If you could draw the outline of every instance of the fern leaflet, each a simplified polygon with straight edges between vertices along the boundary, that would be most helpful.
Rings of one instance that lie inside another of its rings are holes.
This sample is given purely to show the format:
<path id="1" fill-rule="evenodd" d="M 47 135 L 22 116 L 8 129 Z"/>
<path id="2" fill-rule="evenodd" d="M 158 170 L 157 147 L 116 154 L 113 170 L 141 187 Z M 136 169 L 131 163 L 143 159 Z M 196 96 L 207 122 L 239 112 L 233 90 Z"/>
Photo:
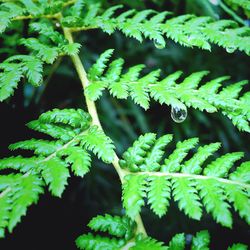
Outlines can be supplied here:
<path id="1" fill-rule="evenodd" d="M 142 136 L 124 153 L 120 162 L 120 166 L 131 172 L 125 176 L 123 187 L 123 204 L 127 214 L 132 219 L 141 211 L 141 207 L 145 204 L 145 197 L 153 212 L 160 217 L 167 213 L 171 195 L 178 204 L 179 209 L 183 211 L 188 216 L 193 219 L 200 220 L 202 213 L 202 206 L 203 204 L 207 212 L 212 214 L 213 218 L 219 223 L 227 227 L 232 227 L 232 218 L 230 208 L 233 207 L 248 224 L 250 223 L 249 210 L 250 212 L 249 192 L 250 184 L 249 174 L 250 162 L 244 162 L 234 171 L 229 172 L 235 162 L 239 160 L 243 157 L 243 153 L 239 152 L 225 154 L 203 167 L 203 163 L 219 149 L 220 143 L 214 143 L 199 147 L 196 152 L 192 157 L 185 161 L 188 151 L 192 150 L 198 142 L 198 138 L 194 138 L 181 142 L 177 142 L 177 147 L 168 157 L 164 158 L 162 152 L 162 148 L 157 150 L 155 156 L 162 155 L 151 168 L 145 168 L 145 164 L 149 156 L 155 148 L 155 146 L 161 138 L 157 139 L 155 134 L 150 133 Z M 171 134 L 166 136 L 171 139 Z M 170 141 L 168 139 L 164 146 Z"/>
<path id="2" fill-rule="evenodd" d="M 208 73 L 208 71 L 202 71 L 191 74 L 178 84 L 177 80 L 181 77 L 182 72 L 178 71 L 168 76 L 162 80 L 159 79 L 160 75 L 160 70 L 155 70 L 144 76 L 140 77 L 141 72 L 145 65 L 137 65 L 129 68 L 127 72 L 122 73 L 124 61 L 121 59 L 114 60 L 108 65 L 109 60 L 113 50 L 106 50 L 100 57 L 94 65 L 90 69 L 88 75 L 90 81 L 85 94 L 92 100 L 96 100 L 101 96 L 103 89 L 108 89 L 112 96 L 121 99 L 126 99 L 129 95 L 137 105 L 138 104 L 145 109 L 149 108 L 150 97 L 161 104 L 170 105 L 177 109 L 186 106 L 201 110 L 206 110 L 209 114 L 220 110 L 223 114 L 227 116 L 239 130 L 250 132 L 249 121 L 250 116 L 249 95 L 249 91 L 239 97 L 242 88 L 249 82 L 241 81 L 218 90 L 222 87 L 222 82 L 229 78 L 227 76 L 214 79 L 201 85 L 201 81 Z"/>
<path id="3" fill-rule="evenodd" d="M 30 25 L 31 31 L 38 33 L 46 38 L 50 42 L 42 42 L 37 38 L 31 37 L 33 38 L 20 39 L 20 44 L 24 45 L 31 51 L 31 55 L 20 55 L 12 56 L 8 58 L 0 64 L 0 70 L 3 70 L 0 73 L 0 102 L 6 99 L 13 94 L 15 89 L 22 78 L 26 77 L 29 83 L 36 87 L 42 84 L 43 65 L 44 63 L 51 64 L 60 56 L 67 55 L 74 55 L 78 53 L 80 48 L 80 44 L 76 43 L 69 44 L 62 34 L 54 30 L 50 23 L 36 22 Z"/>
<path id="4" fill-rule="evenodd" d="M 107 215 L 103 216 L 98 216 L 93 218 L 88 225 L 93 231 L 108 232 L 112 236 L 116 236 L 112 238 L 102 236 L 97 234 L 97 235 L 90 233 L 79 236 L 76 240 L 76 244 L 79 249 L 93 250 L 100 249 L 115 250 L 119 249 L 148 250 L 154 249 L 155 250 L 183 250 L 187 249 L 198 250 L 209 250 L 210 238 L 209 232 L 205 230 L 196 233 L 196 235 L 192 237 L 191 242 L 191 248 L 186 247 L 185 238 L 184 232 L 177 234 L 171 239 L 167 245 L 148 236 L 146 236 L 136 232 L 136 224 L 132 220 L 125 216 L 116 216 Z M 244 250 L 247 249 L 247 246 L 238 243 L 233 245 L 230 249 L 240 249 Z M 117 227 L 117 231 L 115 230 Z"/>
<path id="5" fill-rule="evenodd" d="M 78 14 L 78 16 L 72 15 L 64 16 L 61 23 L 66 27 L 70 28 L 74 31 L 85 30 L 99 28 L 110 35 L 117 30 L 121 31 L 125 36 L 134 38 L 140 42 L 142 42 L 144 38 L 147 38 L 154 41 L 156 47 L 161 48 L 165 47 L 164 35 L 183 46 L 192 47 L 196 47 L 207 50 L 211 50 L 211 44 L 216 44 L 224 48 L 231 53 L 238 49 L 249 54 L 250 50 L 249 41 L 249 27 L 239 27 L 236 22 L 229 20 L 222 20 L 214 21 L 211 17 L 205 16 L 198 17 L 191 14 L 187 14 L 175 17 L 165 18 L 173 14 L 167 11 L 159 13 L 153 10 L 148 9 L 142 11 L 138 11 L 131 9 L 116 15 L 116 11 L 122 8 L 122 5 L 113 6 L 107 9 L 103 12 L 99 4 L 92 4 L 90 5 L 86 4 Z"/>
<path id="6" fill-rule="evenodd" d="M 0 235 L 4 237 L 4 230 L 7 226 L 10 232 L 20 219 L 26 212 L 27 207 L 38 200 L 39 194 L 43 192 L 43 185 L 46 184 L 53 195 L 60 197 L 65 189 L 70 174 L 68 169 L 70 165 L 73 173 L 77 176 L 83 177 L 90 170 L 91 159 L 89 151 L 91 151 L 105 162 L 109 163 L 113 160 L 114 154 L 114 146 L 111 140 L 102 131 L 98 130 L 96 126 L 91 125 L 91 118 L 89 114 L 81 110 L 67 109 L 61 110 L 55 109 L 42 114 L 39 119 L 31 122 L 27 125 L 32 129 L 44 133 L 52 137 L 55 140 L 32 139 L 15 143 L 9 146 L 11 150 L 30 150 L 34 152 L 34 156 L 30 157 L 15 156 L 6 158 L 0 160 L 0 171 L 7 169 L 18 171 L 20 173 L 6 175 L 0 174 L 0 201 L 1 205 L 0 214 Z M 97 139 L 100 144 L 95 143 Z"/>

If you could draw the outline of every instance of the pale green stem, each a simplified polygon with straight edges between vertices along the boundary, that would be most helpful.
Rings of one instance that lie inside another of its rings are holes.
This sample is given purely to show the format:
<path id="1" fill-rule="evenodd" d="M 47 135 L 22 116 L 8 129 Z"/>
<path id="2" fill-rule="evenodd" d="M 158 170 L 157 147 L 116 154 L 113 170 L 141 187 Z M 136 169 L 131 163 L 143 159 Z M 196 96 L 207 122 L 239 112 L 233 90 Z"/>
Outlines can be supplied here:
<path id="1" fill-rule="evenodd" d="M 79 77 L 83 88 L 85 90 L 89 83 L 86 72 L 81 61 L 80 57 L 77 55 L 72 55 L 71 58 Z M 103 130 L 99 118 L 95 104 L 96 103 L 91 100 L 85 95 L 85 98 L 88 111 L 91 116 L 93 120 L 93 125 L 97 125 L 101 130 Z M 127 171 L 122 169 L 119 164 L 119 159 L 117 155 L 115 154 L 112 164 L 114 167 L 119 176 L 121 182 L 122 184 L 124 180 L 124 176 L 129 173 Z M 137 232 L 140 233 L 147 235 L 141 218 L 139 214 L 135 219 L 135 220 L 137 224 Z M 74 43 L 73 38 L 70 29 L 64 28 L 63 30 L 66 38 L 69 42 L 70 43 Z"/>
<path id="2" fill-rule="evenodd" d="M 13 21 L 18 20 L 23 20 L 30 19 L 41 18 L 54 19 L 58 19 L 60 15 L 60 13 L 57 13 L 52 15 L 48 15 L 36 16 L 38 17 L 31 15 L 23 16 L 19 16 L 15 17 L 12 19 Z"/>
<path id="3" fill-rule="evenodd" d="M 141 172 L 133 173 L 133 175 L 139 175 L 158 176 L 162 176 L 178 178 L 187 178 L 204 180 L 208 180 L 210 179 L 215 180 L 222 183 L 234 185 L 240 186 L 247 189 L 250 189 L 250 184 L 249 184 L 242 182 L 227 179 L 219 178 L 221 177 L 209 176 L 199 175 L 184 173 L 178 173 L 160 172 L 148 172 L 144 171 L 146 172 Z"/>
<path id="4" fill-rule="evenodd" d="M 231 9 L 220 0 L 219 3 L 220 7 L 227 13 L 231 16 L 238 22 L 241 24 L 246 25 L 243 19 L 239 16 Z"/>

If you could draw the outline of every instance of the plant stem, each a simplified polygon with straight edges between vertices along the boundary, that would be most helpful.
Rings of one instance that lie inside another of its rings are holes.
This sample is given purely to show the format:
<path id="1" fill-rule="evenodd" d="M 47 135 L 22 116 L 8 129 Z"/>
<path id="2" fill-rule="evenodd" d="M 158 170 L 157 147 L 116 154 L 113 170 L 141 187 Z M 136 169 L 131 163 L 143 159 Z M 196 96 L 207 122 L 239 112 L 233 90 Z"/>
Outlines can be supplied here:
<path id="1" fill-rule="evenodd" d="M 85 90 L 89 83 L 86 72 L 81 61 L 80 57 L 77 55 L 72 55 L 71 58 L 79 77 L 83 88 Z M 87 107 L 88 111 L 91 116 L 93 120 L 93 125 L 97 125 L 101 130 L 103 130 L 99 118 L 95 104 L 95 102 L 89 99 L 84 92 Z M 129 173 L 127 171 L 122 169 L 119 164 L 119 159 L 117 155 L 115 153 L 114 159 L 112 163 L 120 179 L 120 180 L 122 184 L 124 180 L 124 176 Z M 135 219 L 135 220 L 137 224 L 137 232 L 140 233 L 147 235 L 145 228 L 140 215 L 138 215 Z M 69 42 L 70 43 L 74 43 L 72 34 L 70 30 L 66 28 L 63 28 L 64 33 L 65 37 Z"/>
<path id="2" fill-rule="evenodd" d="M 239 16 L 231 9 L 225 4 L 224 5 L 223 1 L 219 1 L 219 4 L 222 9 L 231 16 L 238 22 L 243 25 L 246 25 L 243 19 Z"/>
<path id="3" fill-rule="evenodd" d="M 36 104 L 40 102 L 47 87 L 53 75 L 58 68 L 62 61 L 62 58 L 64 57 L 59 57 L 56 61 L 52 66 L 50 71 L 47 77 L 44 81 L 43 85 L 40 86 L 40 89 L 36 89 L 39 90 L 33 95 L 36 95 L 34 99 L 36 100 L 34 101 Z"/>
<path id="4" fill-rule="evenodd" d="M 236 181 L 228 179 L 218 177 L 214 176 L 199 175 L 195 174 L 182 173 L 178 173 L 160 172 L 150 172 L 144 171 L 146 172 L 141 172 L 133 173 L 134 175 L 138 175 L 157 176 L 163 176 L 175 178 L 186 178 L 202 180 L 215 180 L 219 182 L 231 185 L 236 185 L 246 189 L 250 189 L 250 184 L 244 182 Z"/>

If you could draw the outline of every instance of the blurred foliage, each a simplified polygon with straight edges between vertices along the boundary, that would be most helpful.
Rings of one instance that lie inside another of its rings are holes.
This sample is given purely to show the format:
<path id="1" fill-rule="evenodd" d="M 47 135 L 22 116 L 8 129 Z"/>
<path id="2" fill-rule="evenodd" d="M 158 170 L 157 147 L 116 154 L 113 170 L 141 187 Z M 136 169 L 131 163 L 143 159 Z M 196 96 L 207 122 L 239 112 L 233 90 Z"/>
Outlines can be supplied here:
<path id="1" fill-rule="evenodd" d="M 89 219 L 99 213 L 120 213 L 121 207 L 120 201 L 121 193 L 119 180 L 111 167 L 96 160 L 93 164 L 93 170 L 82 180 L 76 177 L 71 179 L 67 191 L 60 201 L 45 195 L 38 205 L 33 207 L 24 220 L 23 226 L 19 227 L 0 244 L 0 249 L 16 250 L 16 245 L 27 250 L 32 249 L 68 249 L 75 249 L 74 240 L 85 229 L 81 226 L 88 223 Z M 223 145 L 221 153 L 236 151 L 245 151 L 245 160 L 250 160 L 250 136 L 246 133 L 239 132 L 228 119 L 220 114 L 208 114 L 195 110 L 189 111 L 188 118 L 181 124 L 174 123 L 170 117 L 170 109 L 166 106 L 154 103 L 146 112 L 130 101 L 118 101 L 106 93 L 97 103 L 97 108 L 100 114 L 100 119 L 106 132 L 114 141 L 119 155 L 141 134 L 147 132 L 154 132 L 160 136 L 167 133 L 175 133 L 175 140 L 183 140 L 190 137 L 199 136 L 201 144 L 220 141 Z M 209 70 L 211 79 L 223 75 L 232 75 L 232 82 L 249 78 L 249 58 L 241 52 L 227 53 L 215 45 L 211 52 L 181 47 L 168 39 L 166 49 L 157 50 L 151 42 L 147 41 L 141 44 L 133 39 L 126 38 L 118 32 L 109 36 L 98 29 L 77 34 L 75 40 L 83 45 L 79 54 L 87 70 L 103 51 L 110 48 L 115 48 L 115 57 L 121 57 L 125 59 L 128 66 L 142 63 L 146 64 L 149 71 L 160 67 L 165 75 L 182 69 L 186 74 L 201 70 Z M 23 82 L 12 99 L 5 103 L 0 104 L 0 111 L 4 118 L 1 124 L 1 156 L 6 156 L 9 152 L 5 150 L 9 144 L 20 139 L 26 139 L 28 131 L 24 124 L 50 108 L 85 108 L 80 82 L 68 57 L 58 60 L 54 65 L 45 67 L 46 76 L 44 78 L 45 84 L 39 88 L 35 88 Z M 174 234 L 182 231 L 188 234 L 207 228 L 210 232 L 214 241 L 210 249 L 222 249 L 230 243 L 235 242 L 250 243 L 247 224 L 235 217 L 234 230 L 224 229 L 212 221 L 208 214 L 201 223 L 189 219 L 180 212 L 173 203 L 168 215 L 159 220 L 155 217 L 145 208 L 142 213 L 149 235 L 167 242 Z M 187 13 L 210 16 L 216 19 L 233 18 L 218 5 L 213 4 L 207 0 L 153 0 L 149 1 L 139 0 L 87 0 L 91 2 L 100 2 L 104 8 L 120 3 L 136 9 L 152 8 L 161 11 L 172 11 L 179 15 Z M 28 21 L 14 23 L 12 31 L 0 36 L 0 60 L 2 61 L 9 56 L 25 50 L 18 43 L 18 38 L 27 36 L 28 32 L 27 27 Z M 249 13 L 225 0 L 229 7 L 248 24 Z M 249 90 L 249 86 L 245 86 L 243 90 Z M 48 246 L 49 239 L 54 242 Z M 33 244 L 41 241 L 35 248 Z M 47 239 L 44 243 L 40 238 Z M 53 231 L 53 241 L 50 235 Z"/>

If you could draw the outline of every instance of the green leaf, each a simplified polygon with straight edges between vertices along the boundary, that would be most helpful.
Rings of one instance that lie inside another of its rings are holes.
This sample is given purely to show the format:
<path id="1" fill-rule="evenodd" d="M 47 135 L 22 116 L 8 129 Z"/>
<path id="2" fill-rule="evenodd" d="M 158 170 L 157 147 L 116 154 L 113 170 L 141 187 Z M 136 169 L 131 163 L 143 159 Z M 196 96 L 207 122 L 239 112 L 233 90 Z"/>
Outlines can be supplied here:
<path id="1" fill-rule="evenodd" d="M 185 173 L 198 174 L 202 171 L 201 166 L 209 156 L 210 156 L 215 152 L 218 150 L 221 145 L 220 143 L 211 143 L 211 144 L 201 147 L 198 148 L 197 152 L 192 158 L 185 162 L 182 168 L 182 172 Z"/>
<path id="2" fill-rule="evenodd" d="M 105 135 L 103 131 L 101 130 L 96 126 L 92 126 L 88 129 L 87 133 L 81 136 L 81 145 L 86 149 L 91 151 L 96 155 L 102 160 L 107 163 L 111 163 L 113 161 L 115 153 L 114 150 L 115 147 L 111 139 Z"/>
<path id="3" fill-rule="evenodd" d="M 78 176 L 82 177 L 87 173 L 89 172 L 91 165 L 91 158 L 88 152 L 80 147 L 72 146 L 73 147 L 69 147 L 60 151 L 60 155 L 63 156 L 67 156 L 65 160 L 68 163 L 72 164 L 72 170 L 76 176 Z"/>
<path id="4" fill-rule="evenodd" d="M 169 243 L 168 250 L 184 250 L 185 248 L 185 238 L 183 233 L 181 234 L 177 234 L 173 237 Z"/>
<path id="5" fill-rule="evenodd" d="M 67 184 L 67 180 L 69 176 L 69 172 L 66 164 L 58 158 L 53 158 L 48 160 L 41 163 L 40 167 L 42 171 L 42 175 L 45 180 L 46 184 L 49 185 L 49 189 L 54 196 L 56 196 L 61 197 L 63 190 L 64 192 L 65 187 Z"/>
<path id="6" fill-rule="evenodd" d="M 246 245 L 239 243 L 235 244 L 232 245 L 232 246 L 227 249 L 229 250 L 247 250 L 248 248 Z"/>
<path id="7" fill-rule="evenodd" d="M 208 176 L 224 177 L 227 176 L 228 172 L 231 168 L 235 162 L 242 158 L 245 155 L 241 152 L 235 152 L 233 153 L 229 153 L 222 156 L 218 158 L 214 161 L 209 164 L 204 170 L 204 174 Z"/>
<path id="8" fill-rule="evenodd" d="M 39 118 L 40 121 L 48 123 L 61 123 L 69 125 L 75 128 L 81 127 L 84 131 L 85 130 L 89 127 L 92 119 L 91 118 L 89 114 L 80 109 L 74 110 L 76 109 L 64 109 L 62 110 L 58 109 L 54 109 L 51 111 L 46 111 L 48 112 L 42 114 Z"/>
<path id="9" fill-rule="evenodd" d="M 107 232 L 111 235 L 118 237 L 124 237 L 128 240 L 131 238 L 134 232 L 135 226 L 135 222 L 132 221 L 127 217 L 111 216 L 107 214 L 104 216 L 100 216 L 100 215 L 92 219 L 91 220 L 88 225 L 92 230 L 97 231 Z"/>
<path id="10" fill-rule="evenodd" d="M 238 211 L 240 216 L 245 219 L 248 224 L 250 224 L 250 212 L 249 214 L 250 208 L 250 203 L 249 198 L 247 192 L 243 189 L 234 185 L 230 184 L 232 185 L 226 185 L 225 187 L 225 191 L 228 197 L 228 200 L 232 203 L 233 203 L 235 210 Z"/>
<path id="11" fill-rule="evenodd" d="M 173 136 L 169 134 L 164 136 L 163 136 L 156 140 L 150 152 L 148 152 L 145 158 L 145 165 L 143 165 L 141 166 L 141 170 L 150 171 L 154 171 L 159 170 L 160 166 L 160 161 L 161 161 L 164 154 L 164 150 L 168 143 L 172 141 L 173 137 Z"/>
<path id="12" fill-rule="evenodd" d="M 115 250 L 120 249 L 121 245 L 122 247 L 122 242 L 116 239 L 111 239 L 106 237 L 96 236 L 95 236 L 90 233 L 78 237 L 76 240 L 76 244 L 79 249 L 91 250 L 94 249 L 99 250 L 103 249 L 108 250 Z"/>
<path id="13" fill-rule="evenodd" d="M 142 165 L 144 162 L 144 157 L 146 157 L 147 152 L 151 147 L 154 143 L 156 139 L 156 135 L 152 133 L 148 133 L 144 135 L 141 135 L 133 144 L 133 146 L 128 149 L 122 156 L 122 158 L 119 162 L 122 168 L 127 168 L 132 171 L 138 171 L 139 169 L 138 165 Z"/>
<path id="14" fill-rule="evenodd" d="M 208 213 L 211 213 L 215 220 L 219 223 L 226 227 L 232 228 L 232 216 L 229 209 L 229 205 L 226 201 L 226 198 L 223 192 L 222 184 L 211 179 L 209 180 L 199 180 L 197 184 L 198 184 L 198 188 L 200 189 L 200 196 L 202 197 L 203 201 L 203 202 Z"/>
<path id="15" fill-rule="evenodd" d="M 126 210 L 126 214 L 131 218 L 134 218 L 141 211 L 141 207 L 145 204 L 143 198 L 146 197 L 146 186 L 145 176 L 141 175 L 135 176 L 131 175 L 127 175 L 123 187 L 123 195 L 122 197 L 123 201 L 123 205 Z"/>
<path id="16" fill-rule="evenodd" d="M 90 69 L 88 75 L 89 79 L 92 80 L 98 79 L 103 73 L 106 67 L 107 67 L 107 63 L 109 59 L 113 53 L 113 50 L 111 49 L 106 51 L 99 57 L 99 58 L 96 62 Z"/>
<path id="17" fill-rule="evenodd" d="M 86 94 L 91 100 L 95 100 L 99 99 L 105 89 L 108 89 L 111 95 L 120 99 L 126 99 L 130 96 L 134 102 L 146 110 L 150 105 L 150 97 L 161 104 L 171 105 L 173 107 L 179 106 L 190 107 L 211 113 L 220 112 L 228 117 L 239 130 L 250 132 L 249 122 L 250 112 L 247 92 L 241 98 L 239 95 L 240 91 L 247 81 L 241 81 L 223 88 L 219 91 L 222 82 L 230 77 L 226 76 L 221 77 L 202 83 L 203 78 L 208 74 L 208 71 L 202 71 L 193 73 L 185 78 L 181 83 L 176 83 L 183 72 L 177 71 L 160 80 L 160 70 L 155 70 L 145 75 L 140 76 L 144 65 L 138 65 L 128 68 L 127 72 L 123 73 L 123 67 L 124 63 L 123 59 L 117 59 L 107 64 L 113 51 L 107 49 L 100 57 L 90 70 L 88 75 L 90 80 L 86 89 Z M 140 28 L 136 28 L 136 36 L 140 34 Z M 187 20 L 192 16 L 186 16 Z M 135 26 L 133 22 L 133 27 Z"/>
<path id="18" fill-rule="evenodd" d="M 154 213 L 161 217 L 166 214 L 169 205 L 170 195 L 170 188 L 171 184 L 169 180 L 168 181 L 166 177 L 161 177 L 153 176 L 149 178 L 149 179 L 148 194 L 147 193 L 148 201 L 149 205 L 150 203 L 150 208 L 152 209 Z"/>
<path id="19" fill-rule="evenodd" d="M 2 73 L 0 73 L 0 101 L 2 101 L 13 95 L 15 87 L 16 89 L 18 84 L 23 75 L 22 71 L 19 65 L 15 65 L 13 64 L 10 70 L 7 70 Z"/>
<path id="20" fill-rule="evenodd" d="M 250 161 L 246 161 L 248 162 L 243 162 L 234 172 L 230 174 L 229 178 L 232 180 L 241 182 L 248 183 L 249 185 L 250 181 Z"/>
<path id="21" fill-rule="evenodd" d="M 34 150 L 34 153 L 40 155 L 46 156 L 51 154 L 55 152 L 58 148 L 62 146 L 63 145 L 59 142 L 53 142 L 44 140 L 30 139 L 32 140 L 21 141 L 10 145 L 9 148 L 9 149 L 14 150 L 21 149 L 30 150 Z"/>
<path id="22" fill-rule="evenodd" d="M 72 44 L 67 44 L 62 46 L 62 49 L 65 54 L 71 56 L 77 55 L 78 54 L 81 47 L 81 44 L 77 43 L 70 43 Z"/>
<path id="23" fill-rule="evenodd" d="M 210 236 L 207 230 L 203 230 L 203 231 L 198 232 L 192 240 L 192 245 L 191 250 L 209 250 Z"/>
<path id="24" fill-rule="evenodd" d="M 8 220 L 10 215 L 11 205 L 11 201 L 7 194 L 5 195 L 0 197 L 0 208 L 1 206 L 0 213 L 0 238 L 2 238 L 5 236 L 4 227 L 5 229 L 8 225 Z M 0 180 L 0 184 L 1 186 L 1 182 Z"/>
<path id="25" fill-rule="evenodd" d="M 173 179 L 173 191 L 174 201 L 178 201 L 178 205 L 181 210 L 184 210 L 185 214 L 189 216 L 191 218 L 198 220 L 200 220 L 202 214 L 201 203 L 199 202 L 199 198 L 198 193 L 195 187 L 196 183 L 195 182 L 188 179 L 188 178 L 183 177 L 181 178 L 177 178 Z"/>
<path id="26" fill-rule="evenodd" d="M 176 146 L 176 148 L 170 156 L 166 159 L 165 160 L 163 166 L 161 167 L 161 171 L 164 172 L 174 172 L 179 171 L 181 167 L 181 163 L 183 160 L 187 155 L 189 150 L 195 147 L 198 142 L 198 138 L 190 138 L 192 139 L 185 140 L 182 142 L 178 142 Z"/>
<path id="27" fill-rule="evenodd" d="M 148 250 L 152 249 L 157 250 L 167 250 L 167 249 L 164 245 L 163 247 L 163 243 L 156 240 L 150 237 L 137 237 L 136 241 L 135 242 L 135 246 L 133 246 L 129 249 L 136 250 Z"/>
<path id="28" fill-rule="evenodd" d="M 11 197 L 12 203 L 11 208 L 12 208 L 9 214 L 9 217 L 8 228 L 11 233 L 12 231 L 15 226 L 20 220 L 21 216 L 22 216 L 26 214 L 27 207 L 31 205 L 32 203 L 36 203 L 38 200 L 39 196 L 43 191 L 42 187 L 43 183 L 40 178 L 39 178 L 35 175 L 27 175 L 29 176 L 24 176 L 19 179 L 19 186 L 15 185 L 12 190 L 13 194 L 12 199 Z"/>
<path id="29" fill-rule="evenodd" d="M 172 139 L 172 135 L 165 135 L 156 140 L 156 134 L 148 133 L 139 137 L 127 151 L 123 153 L 120 164 L 125 170 L 130 172 L 124 177 L 123 190 L 123 205 L 126 210 L 128 215 L 133 219 L 139 213 L 146 200 L 153 212 L 160 217 L 166 214 L 172 196 L 177 203 L 179 208 L 188 216 L 193 219 L 200 220 L 202 215 L 202 206 L 204 206 L 217 222 L 226 227 L 232 228 L 232 221 L 231 208 L 234 208 L 239 214 L 249 224 L 249 187 L 250 189 L 249 161 L 242 163 L 239 167 L 235 168 L 233 164 L 244 155 L 240 152 L 230 153 L 209 162 L 208 157 L 214 155 L 216 150 L 220 147 L 220 143 L 213 143 L 199 147 L 197 152 L 187 152 L 194 148 L 198 142 L 198 138 L 193 138 L 176 143 L 176 148 L 168 157 L 163 150 L 167 143 Z M 145 167 L 150 155 L 153 164 L 158 163 L 157 167 L 153 167 L 149 168 Z M 183 163 L 182 162 L 187 155 L 189 159 Z"/>

